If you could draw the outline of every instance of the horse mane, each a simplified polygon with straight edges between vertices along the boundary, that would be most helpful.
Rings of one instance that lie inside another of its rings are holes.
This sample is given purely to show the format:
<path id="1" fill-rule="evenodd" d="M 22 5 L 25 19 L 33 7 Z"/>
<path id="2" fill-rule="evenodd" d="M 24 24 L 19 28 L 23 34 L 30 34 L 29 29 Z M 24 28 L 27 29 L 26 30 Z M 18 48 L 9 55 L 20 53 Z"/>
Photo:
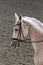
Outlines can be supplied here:
<path id="1" fill-rule="evenodd" d="M 43 23 L 40 22 L 42 21 L 40 21 L 35 18 L 25 16 L 25 17 L 22 18 L 23 21 L 24 19 L 24 21 L 29 23 L 33 28 L 41 34 L 43 35 Z"/>

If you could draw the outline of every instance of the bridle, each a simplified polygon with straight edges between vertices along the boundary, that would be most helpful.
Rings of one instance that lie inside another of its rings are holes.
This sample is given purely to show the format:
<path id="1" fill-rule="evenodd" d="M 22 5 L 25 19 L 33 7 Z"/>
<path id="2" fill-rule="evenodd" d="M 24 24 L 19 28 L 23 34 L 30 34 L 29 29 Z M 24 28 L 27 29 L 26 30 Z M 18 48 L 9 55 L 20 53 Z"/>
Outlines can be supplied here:
<path id="1" fill-rule="evenodd" d="M 22 28 L 22 24 L 20 20 L 20 23 L 19 23 L 14 26 L 19 26 L 19 30 L 17 38 L 12 38 L 13 41 L 16 41 L 28 43 L 27 41 L 29 41 L 31 44 L 31 39 L 29 38 L 30 39 L 25 39 Z M 22 35 L 22 36 L 24 40 L 21 39 L 21 33 Z M 20 36 L 20 40 L 19 38 Z"/>
<path id="2" fill-rule="evenodd" d="M 17 38 L 12 38 L 12 41 L 15 42 L 19 42 L 30 43 L 34 43 L 43 42 L 43 40 L 35 41 L 31 42 L 31 39 L 30 38 L 26 39 L 25 38 L 23 33 L 21 20 L 21 15 L 19 19 L 20 21 L 20 23 L 15 25 L 15 26 L 19 26 L 19 32 Z M 23 41 L 21 38 L 21 33 L 24 39 Z M 19 38 L 20 36 L 20 40 Z"/>

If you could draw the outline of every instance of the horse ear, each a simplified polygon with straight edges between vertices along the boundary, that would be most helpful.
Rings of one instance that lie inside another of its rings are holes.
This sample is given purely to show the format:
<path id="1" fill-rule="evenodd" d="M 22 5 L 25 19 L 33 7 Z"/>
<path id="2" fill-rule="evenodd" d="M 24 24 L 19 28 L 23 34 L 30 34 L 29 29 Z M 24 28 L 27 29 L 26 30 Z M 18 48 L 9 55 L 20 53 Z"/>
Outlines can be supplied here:
<path id="1" fill-rule="evenodd" d="M 15 19 L 17 22 L 19 18 L 17 14 L 15 12 L 14 16 L 15 14 Z"/>

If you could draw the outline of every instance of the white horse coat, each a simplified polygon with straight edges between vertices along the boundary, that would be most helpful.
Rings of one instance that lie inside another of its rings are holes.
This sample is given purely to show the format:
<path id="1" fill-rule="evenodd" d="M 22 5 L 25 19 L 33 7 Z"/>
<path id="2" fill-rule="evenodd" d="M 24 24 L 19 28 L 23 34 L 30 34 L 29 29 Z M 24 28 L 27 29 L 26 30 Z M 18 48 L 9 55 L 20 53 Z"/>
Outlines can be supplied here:
<path id="1" fill-rule="evenodd" d="M 32 42 L 34 41 L 38 41 L 43 40 L 43 27 L 43 23 L 42 23 L 38 20 L 34 18 L 25 16 L 23 18 L 22 16 L 21 22 L 23 26 L 22 26 L 24 29 L 23 30 L 25 37 L 28 33 L 26 32 L 29 32 L 30 35 L 29 35 L 31 39 Z M 43 65 L 43 41 L 42 42 L 32 43 L 33 46 L 35 54 L 34 52 L 34 61 L 35 65 Z M 13 34 L 12 38 L 16 38 L 18 33 L 19 32 L 15 33 L 15 28 L 14 26 Z M 15 24 L 17 24 L 19 20 L 19 18 L 15 12 L 15 22 L 16 20 Z M 23 25 L 23 24 L 24 24 L 25 25 Z M 24 26 L 25 26 L 26 27 L 24 27 Z"/>

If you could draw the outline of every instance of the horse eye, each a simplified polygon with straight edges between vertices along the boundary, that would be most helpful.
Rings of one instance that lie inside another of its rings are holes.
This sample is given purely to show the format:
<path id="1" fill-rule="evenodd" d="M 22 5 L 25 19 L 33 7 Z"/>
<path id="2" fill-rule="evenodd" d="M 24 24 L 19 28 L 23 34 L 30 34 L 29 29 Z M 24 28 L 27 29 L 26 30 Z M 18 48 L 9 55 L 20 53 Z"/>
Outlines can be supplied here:
<path id="1" fill-rule="evenodd" d="M 18 31 L 17 27 L 16 29 L 15 27 L 15 31 Z"/>

